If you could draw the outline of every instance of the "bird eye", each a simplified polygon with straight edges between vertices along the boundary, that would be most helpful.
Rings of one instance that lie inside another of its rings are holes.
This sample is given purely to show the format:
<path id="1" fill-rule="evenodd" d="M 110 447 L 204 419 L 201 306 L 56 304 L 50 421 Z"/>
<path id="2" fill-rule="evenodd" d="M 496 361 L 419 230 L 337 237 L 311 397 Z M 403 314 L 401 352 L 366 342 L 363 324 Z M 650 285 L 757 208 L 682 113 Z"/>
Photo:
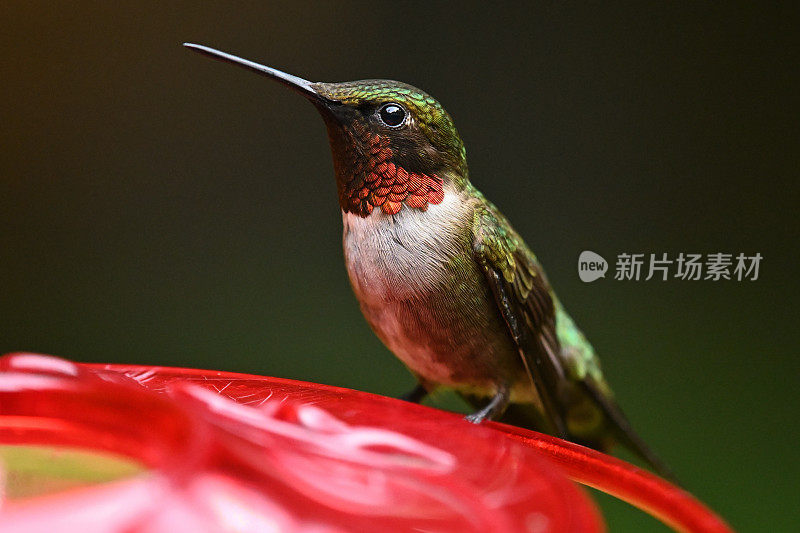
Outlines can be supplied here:
<path id="1" fill-rule="evenodd" d="M 406 111 L 400 105 L 393 103 L 388 103 L 381 107 L 378 113 L 381 121 L 386 125 L 390 127 L 397 127 L 403 124 L 407 115 Z"/>

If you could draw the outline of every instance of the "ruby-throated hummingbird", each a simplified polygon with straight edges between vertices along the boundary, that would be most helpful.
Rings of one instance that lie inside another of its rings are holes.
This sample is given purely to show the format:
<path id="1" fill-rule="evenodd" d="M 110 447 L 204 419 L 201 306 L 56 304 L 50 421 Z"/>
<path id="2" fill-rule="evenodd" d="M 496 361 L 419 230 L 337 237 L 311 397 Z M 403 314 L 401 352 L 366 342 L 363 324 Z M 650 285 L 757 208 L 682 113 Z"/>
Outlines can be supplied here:
<path id="1" fill-rule="evenodd" d="M 405 398 L 418 402 L 439 385 L 453 388 L 480 410 L 466 417 L 473 422 L 498 418 L 607 451 L 615 441 L 624 444 L 664 476 L 670 473 L 631 428 L 602 375 L 597 355 L 555 296 L 537 259 L 504 215 L 470 183 L 464 146 L 447 111 L 429 95 L 404 83 L 387 80 L 368 80 L 338 83 L 316 83 L 204 46 L 186 43 L 188 48 L 217 59 L 239 65 L 276 80 L 309 99 L 320 112 L 327 127 L 344 227 L 343 245 L 347 272 L 363 313 L 375 333 L 418 379 L 418 386 Z"/>

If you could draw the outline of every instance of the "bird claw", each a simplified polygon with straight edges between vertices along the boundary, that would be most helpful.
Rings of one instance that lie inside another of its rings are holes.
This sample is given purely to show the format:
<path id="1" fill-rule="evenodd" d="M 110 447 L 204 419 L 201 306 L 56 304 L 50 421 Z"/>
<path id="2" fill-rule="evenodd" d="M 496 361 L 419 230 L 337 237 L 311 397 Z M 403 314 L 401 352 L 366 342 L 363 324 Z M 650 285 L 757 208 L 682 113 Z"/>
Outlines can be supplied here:
<path id="1" fill-rule="evenodd" d="M 509 388 L 507 385 L 501 385 L 492 399 L 484 408 L 465 417 L 466 420 L 474 424 L 479 424 L 488 418 L 488 419 L 492 420 L 501 414 L 505 409 L 510 399 Z"/>
<path id="2" fill-rule="evenodd" d="M 428 391 L 423 385 L 418 383 L 413 390 L 410 391 L 399 398 L 401 400 L 413 403 L 419 403 L 428 395 Z"/>
<path id="3" fill-rule="evenodd" d="M 480 412 L 473 413 L 465 416 L 465 420 L 471 423 L 476 424 L 480 424 L 486 417 L 486 413 Z"/>

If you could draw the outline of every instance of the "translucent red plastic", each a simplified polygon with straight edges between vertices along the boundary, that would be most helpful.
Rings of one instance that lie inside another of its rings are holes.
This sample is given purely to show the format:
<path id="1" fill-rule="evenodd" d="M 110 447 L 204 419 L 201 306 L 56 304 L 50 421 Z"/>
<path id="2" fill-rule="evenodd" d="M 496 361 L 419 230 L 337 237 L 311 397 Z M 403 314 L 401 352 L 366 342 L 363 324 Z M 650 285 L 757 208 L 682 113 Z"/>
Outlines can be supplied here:
<path id="1" fill-rule="evenodd" d="M 115 453 L 146 465 L 145 473 L 117 481 L 20 500 L 0 500 L 0 532 L 76 531 L 85 532 L 251 531 L 310 532 L 358 531 L 561 532 L 604 530 L 599 514 L 587 496 L 567 477 L 619 496 L 683 531 L 730 531 L 724 523 L 686 493 L 633 466 L 573 444 L 503 424 L 472 425 L 455 414 L 361 392 L 282 379 L 201 370 L 135 366 L 75 364 L 61 359 L 31 354 L 14 354 L 0 358 L 0 444 L 67 446 Z"/>

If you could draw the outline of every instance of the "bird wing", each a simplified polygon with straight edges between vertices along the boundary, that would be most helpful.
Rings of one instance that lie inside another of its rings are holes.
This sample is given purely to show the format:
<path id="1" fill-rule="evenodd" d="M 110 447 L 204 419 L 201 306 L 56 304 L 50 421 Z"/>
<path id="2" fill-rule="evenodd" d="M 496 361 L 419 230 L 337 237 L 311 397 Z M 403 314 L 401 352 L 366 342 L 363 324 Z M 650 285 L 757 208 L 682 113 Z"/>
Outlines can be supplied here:
<path id="1" fill-rule="evenodd" d="M 554 434 L 566 439 L 566 417 L 563 385 L 568 377 L 560 355 L 560 345 L 556 330 L 555 305 L 549 285 L 537 260 L 503 215 L 489 201 L 480 203 L 475 212 L 473 223 L 473 248 L 476 260 L 482 269 L 494 296 L 500 313 L 518 350 L 530 379 L 542 402 L 546 417 L 553 426 Z"/>
<path id="2" fill-rule="evenodd" d="M 671 472 L 635 432 L 614 399 L 610 389 L 604 380 L 594 351 L 554 296 L 542 269 L 535 256 L 501 213 L 490 203 L 484 200 L 475 211 L 473 226 L 473 248 L 477 262 L 481 267 L 494 295 L 499 310 L 517 347 L 527 372 L 542 402 L 546 417 L 553 426 L 553 434 L 569 440 L 566 423 L 567 411 L 570 401 L 570 386 L 576 383 L 603 414 L 615 438 L 647 462 L 657 472 L 668 479 L 675 479 Z"/>

